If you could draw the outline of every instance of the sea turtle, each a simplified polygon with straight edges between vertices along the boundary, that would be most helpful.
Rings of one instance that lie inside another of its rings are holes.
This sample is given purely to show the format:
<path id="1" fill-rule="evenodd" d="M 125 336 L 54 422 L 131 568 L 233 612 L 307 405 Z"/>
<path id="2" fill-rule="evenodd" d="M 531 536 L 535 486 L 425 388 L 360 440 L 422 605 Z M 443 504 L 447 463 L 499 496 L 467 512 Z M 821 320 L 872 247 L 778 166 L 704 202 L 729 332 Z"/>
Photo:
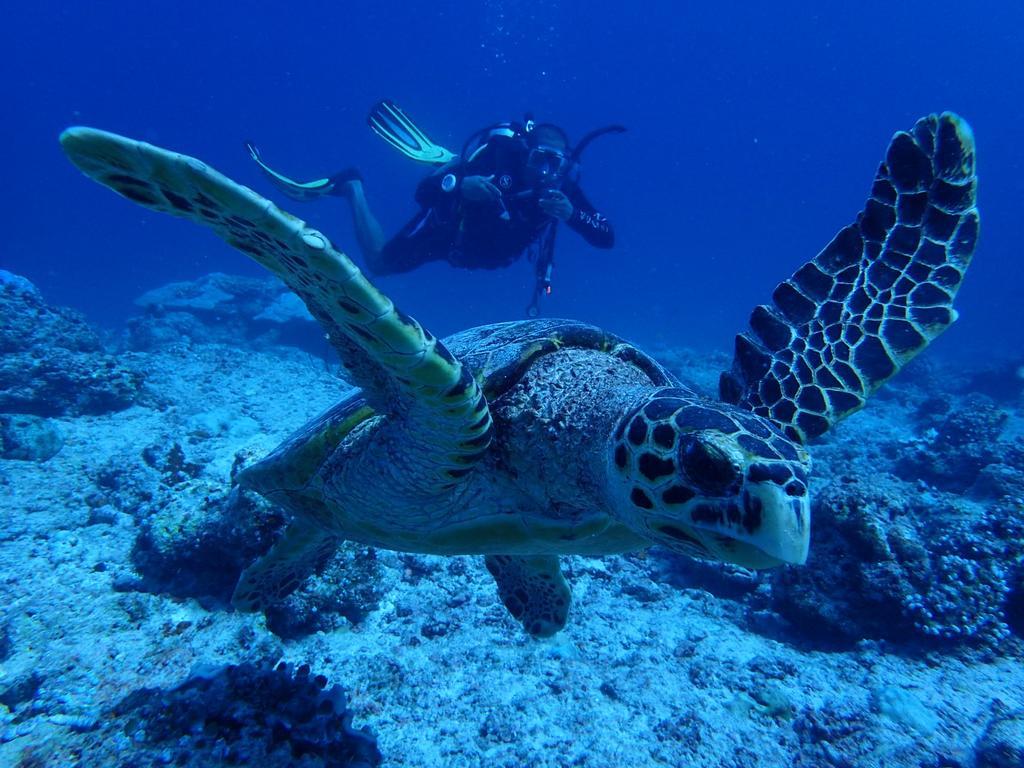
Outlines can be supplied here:
<path id="1" fill-rule="evenodd" d="M 233 598 L 238 609 L 260 610 L 294 590 L 343 539 L 395 550 L 450 555 L 483 554 L 505 606 L 532 636 L 549 636 L 565 625 L 571 594 L 559 568 L 558 555 L 623 553 L 657 544 L 675 551 L 755 568 L 804 562 L 808 553 L 810 513 L 806 443 L 852 412 L 955 319 L 952 301 L 972 256 L 978 231 L 974 143 L 968 124 L 952 113 L 926 117 L 892 139 L 863 211 L 815 257 L 777 287 L 770 302 L 753 310 L 749 329 L 737 337 L 733 367 L 721 376 L 719 400 L 697 396 L 642 350 L 597 328 L 568 320 L 534 320 L 487 325 L 439 341 L 377 290 L 324 235 L 198 160 L 113 134 L 82 127 L 66 129 L 60 140 L 71 160 L 90 177 L 143 206 L 200 222 L 280 277 L 304 302 L 330 339 L 358 390 L 293 435 L 268 457 L 241 472 L 240 482 L 291 512 L 291 522 L 272 550 L 242 573 Z"/>

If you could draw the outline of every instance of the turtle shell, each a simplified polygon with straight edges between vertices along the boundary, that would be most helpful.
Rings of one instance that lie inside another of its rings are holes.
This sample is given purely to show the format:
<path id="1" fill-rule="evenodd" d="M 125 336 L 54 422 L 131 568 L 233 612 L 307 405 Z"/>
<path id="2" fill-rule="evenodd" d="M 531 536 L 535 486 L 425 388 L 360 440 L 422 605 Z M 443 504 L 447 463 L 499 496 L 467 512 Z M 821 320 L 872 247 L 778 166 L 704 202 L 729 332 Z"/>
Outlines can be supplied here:
<path id="1" fill-rule="evenodd" d="M 544 319 L 506 322 L 472 328 L 445 338 L 444 343 L 451 353 L 471 369 L 482 386 L 488 400 L 493 401 L 509 390 L 523 375 L 533 362 L 543 355 L 567 348 L 598 350 L 632 364 L 644 371 L 654 386 L 678 386 L 677 379 L 655 360 L 628 342 L 595 326 L 564 319 Z"/>
<path id="2" fill-rule="evenodd" d="M 627 342 L 594 326 L 568 320 L 546 319 L 507 322 L 477 327 L 460 332 L 442 340 L 448 350 L 474 373 L 489 401 L 495 400 L 514 386 L 534 361 L 544 355 L 564 349 L 589 349 L 601 351 L 638 367 L 648 376 L 655 387 L 678 386 L 678 381 L 655 360 Z M 376 414 L 360 391 L 356 391 L 296 432 L 267 457 L 244 470 L 240 478 L 244 485 L 264 494 L 279 490 L 302 488 L 349 432 Z"/>

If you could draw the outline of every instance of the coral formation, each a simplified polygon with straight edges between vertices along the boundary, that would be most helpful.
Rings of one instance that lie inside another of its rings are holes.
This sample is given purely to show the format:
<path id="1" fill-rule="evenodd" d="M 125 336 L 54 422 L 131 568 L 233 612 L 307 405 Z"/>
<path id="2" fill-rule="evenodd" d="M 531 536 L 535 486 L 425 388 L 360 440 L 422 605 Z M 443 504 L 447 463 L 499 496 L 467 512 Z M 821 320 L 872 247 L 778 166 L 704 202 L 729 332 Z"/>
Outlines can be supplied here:
<path id="1" fill-rule="evenodd" d="M 235 487 L 225 494 L 198 494 L 181 489 L 161 493 L 139 509 L 139 533 L 132 551 L 132 562 L 143 581 L 132 588 L 184 597 L 211 598 L 225 605 L 229 600 L 241 571 L 268 548 L 274 536 L 283 526 L 284 519 L 279 511 L 260 498 Z M 164 477 L 175 478 L 181 470 L 176 470 Z"/>
<path id="2" fill-rule="evenodd" d="M 249 664 L 233 665 L 194 676 L 181 685 L 168 690 L 144 689 L 128 695 L 108 713 L 107 731 L 121 731 L 132 746 L 132 765 L 140 767 L 172 765 L 200 768 L 225 765 L 251 765 L 266 768 L 315 765 L 331 768 L 374 768 L 382 762 L 375 738 L 367 731 L 352 728 L 352 715 L 340 686 L 327 687 L 326 677 L 312 674 L 308 665 L 292 666 L 282 662 L 275 666 Z"/>
<path id="3" fill-rule="evenodd" d="M 878 473 L 867 477 L 852 473 L 827 483 L 817 494 L 814 509 L 816 534 L 811 556 L 805 568 L 780 570 L 771 574 L 773 607 L 806 632 L 834 641 L 855 642 L 864 638 L 992 646 L 1009 636 L 1006 611 L 1015 564 L 1024 556 L 1024 520 L 1017 505 L 999 503 L 983 506 L 918 491 L 916 487 Z"/>

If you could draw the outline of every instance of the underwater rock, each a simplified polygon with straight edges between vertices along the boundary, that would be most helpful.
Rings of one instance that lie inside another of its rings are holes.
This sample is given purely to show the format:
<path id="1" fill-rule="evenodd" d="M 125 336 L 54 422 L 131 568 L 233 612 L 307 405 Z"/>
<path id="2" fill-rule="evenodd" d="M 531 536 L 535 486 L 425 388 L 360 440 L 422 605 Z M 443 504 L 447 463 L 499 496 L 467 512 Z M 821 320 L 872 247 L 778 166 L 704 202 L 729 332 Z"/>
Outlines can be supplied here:
<path id="1" fill-rule="evenodd" d="M 313 322 L 313 319 L 305 305 L 297 295 L 289 291 L 278 296 L 273 302 L 253 318 L 258 321 L 266 321 L 281 324 L 295 321 L 306 322 Z"/>
<path id="2" fill-rule="evenodd" d="M 98 415 L 123 410 L 132 405 L 138 394 L 142 378 L 139 372 L 125 367 L 111 356 L 101 352 L 85 353 L 71 351 L 57 347 L 44 347 L 22 355 L 3 355 L 0 359 L 0 412 L 30 413 L 43 416 Z"/>
<path id="3" fill-rule="evenodd" d="M 999 705 L 999 710 L 990 722 L 975 747 L 975 768 L 1020 768 L 1024 763 L 1024 710 L 1009 710 L 1003 705 Z"/>
<path id="4" fill-rule="evenodd" d="M 799 713 L 792 724 L 802 748 L 800 753 L 792 768 L 853 768 L 857 765 L 870 765 L 878 746 L 871 737 L 871 730 L 863 709 L 851 701 L 841 700 L 826 702 L 819 707 L 809 707 Z M 867 762 L 859 762 L 857 758 L 864 758 Z"/>
<path id="5" fill-rule="evenodd" d="M 997 499 L 1008 497 L 1019 499 L 1024 499 L 1024 472 L 1012 466 L 1002 463 L 994 463 L 986 466 L 980 471 L 976 480 L 969 490 L 970 496 L 981 499 Z"/>
<path id="6" fill-rule="evenodd" d="M 99 337 L 82 316 L 72 310 L 48 305 L 34 286 L 23 278 L 4 273 L 0 277 L 0 412 L 25 413 L 43 416 L 101 414 L 122 410 L 134 402 L 142 380 L 141 373 L 126 366 L 104 351 Z"/>
<path id="7" fill-rule="evenodd" d="M 10 622 L 6 618 L 0 621 L 0 662 L 5 662 L 13 653 L 14 647 L 11 637 Z"/>
<path id="8" fill-rule="evenodd" d="M 173 282 L 148 291 L 135 299 L 135 304 L 144 309 L 160 308 L 164 311 L 181 311 L 200 316 L 233 316 L 254 317 L 272 304 L 281 295 L 288 291 L 284 284 L 274 279 L 246 277 L 215 272 L 203 276 L 193 281 Z"/>
<path id="9" fill-rule="evenodd" d="M 902 727 L 911 729 L 924 736 L 929 736 L 935 731 L 939 723 L 938 717 L 920 698 L 905 688 L 889 685 L 874 689 L 871 693 L 872 705 L 875 711 Z"/>
<path id="10" fill-rule="evenodd" d="M 192 341 L 207 343 L 213 331 L 198 318 L 186 312 L 165 312 L 154 310 L 142 316 L 129 319 L 126 324 L 126 344 L 130 349 L 141 352 L 149 352 Z"/>
<path id="11" fill-rule="evenodd" d="M 865 477 L 849 474 L 830 483 L 817 493 L 814 506 L 815 542 L 805 567 L 770 572 L 773 607 L 805 634 L 827 643 L 850 644 L 863 639 L 883 639 L 895 642 L 993 647 L 1011 634 L 1006 611 L 1014 575 L 1008 566 L 1024 556 L 1024 520 L 1016 503 L 994 504 L 979 509 L 972 505 L 959 506 L 940 494 L 926 494 L 883 473 Z"/>
<path id="12" fill-rule="evenodd" d="M 764 578 L 760 573 L 730 564 L 692 558 L 658 547 L 650 549 L 648 556 L 653 567 L 652 574 L 657 581 L 663 581 L 679 588 L 701 588 L 717 596 L 732 599 L 742 599 L 755 591 Z"/>
<path id="13" fill-rule="evenodd" d="M 288 344 L 307 348 L 318 353 L 323 351 L 319 333 L 303 303 L 278 280 L 271 278 L 254 278 L 212 272 L 193 281 L 171 283 L 151 290 L 136 299 L 135 304 L 144 310 L 144 315 L 128 322 L 128 343 L 132 349 L 146 351 L 185 341 L 197 343 L 237 343 L 243 340 Z"/>
<path id="14" fill-rule="evenodd" d="M 229 601 L 241 571 L 268 549 L 276 533 L 285 523 L 280 511 L 258 496 L 234 487 L 226 495 L 192 494 L 182 487 L 194 467 L 180 454 L 171 450 L 169 462 L 162 465 L 165 481 L 178 490 L 162 494 L 142 509 L 139 532 L 132 550 L 132 563 L 143 579 L 135 588 L 144 591 L 181 597 L 211 598 L 222 603 Z"/>
<path id="15" fill-rule="evenodd" d="M 998 460 L 1001 450 L 998 440 L 1009 415 L 997 408 L 991 399 L 983 395 L 972 394 L 952 404 L 947 413 L 936 425 L 925 429 L 926 439 L 896 463 L 896 475 L 909 480 L 922 480 L 938 488 L 955 492 L 964 492 L 973 485 L 984 467 Z M 938 408 L 932 404 L 925 413 L 925 419 L 936 420 Z"/>
<path id="16" fill-rule="evenodd" d="M 1024 637 L 1024 563 L 1018 563 L 1011 571 L 1008 581 L 1010 588 L 1005 607 L 1005 613 L 1008 626 L 1017 636 Z"/>
<path id="17" fill-rule="evenodd" d="M 723 352 L 717 350 L 711 351 L 704 351 L 663 343 L 654 345 L 648 349 L 652 356 L 677 376 L 683 384 L 698 392 L 718 392 L 720 374 L 724 370 L 728 370 L 732 363 L 731 357 Z"/>
<path id="18" fill-rule="evenodd" d="M 0 458 L 14 460 L 45 462 L 57 454 L 63 448 L 63 437 L 56 424 L 50 420 L 26 414 L 0 414 Z"/>
<path id="19" fill-rule="evenodd" d="M 329 632 L 346 623 L 357 625 L 378 608 L 382 595 L 382 570 L 374 549 L 347 542 L 341 545 L 338 550 L 328 561 L 316 577 L 307 580 L 300 588 L 280 602 L 266 609 L 267 627 L 282 639 L 297 639 L 320 631 Z"/>
<path id="20" fill-rule="evenodd" d="M 374 736 L 365 728 L 356 730 L 352 725 L 352 714 L 341 686 L 328 686 L 326 677 L 312 674 L 307 664 L 295 668 L 282 662 L 276 666 L 249 664 L 233 665 L 196 675 L 173 689 L 143 689 L 129 694 L 106 714 L 107 742 L 116 741 L 108 734 L 121 733 L 131 741 L 131 765 L 140 768 L 169 765 L 204 768 L 208 766 L 249 765 L 271 768 L 302 765 L 318 765 L 330 768 L 375 768 L 383 761 Z"/>
<path id="21" fill-rule="evenodd" d="M 44 679 L 35 671 L 31 669 L 24 669 L 17 674 L 4 676 L 3 682 L 0 686 L 0 704 L 12 710 L 27 702 L 31 702 L 36 696 Z"/>
<path id="22" fill-rule="evenodd" d="M 99 337 L 80 314 L 68 308 L 50 306 L 44 300 L 38 289 L 26 278 L 0 270 L 0 329 L 0 353 L 25 353 L 52 346 L 67 350 L 82 352 L 95 352 L 103 349 Z"/>

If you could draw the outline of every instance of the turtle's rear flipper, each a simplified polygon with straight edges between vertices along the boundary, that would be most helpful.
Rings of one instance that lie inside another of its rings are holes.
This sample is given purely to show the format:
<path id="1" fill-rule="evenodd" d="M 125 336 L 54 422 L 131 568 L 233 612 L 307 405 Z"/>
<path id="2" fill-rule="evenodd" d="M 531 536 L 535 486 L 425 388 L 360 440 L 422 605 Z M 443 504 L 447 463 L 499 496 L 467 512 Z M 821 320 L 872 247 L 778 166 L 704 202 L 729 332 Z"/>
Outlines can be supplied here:
<path id="1" fill-rule="evenodd" d="M 530 556 L 488 555 L 485 559 L 486 566 L 496 581 L 500 598 L 513 617 L 522 623 L 525 630 L 534 637 L 550 637 L 563 628 L 566 622 L 571 601 L 571 592 L 561 572 L 556 556 Z"/>
<path id="2" fill-rule="evenodd" d="M 238 611 L 249 612 L 262 611 L 287 597 L 307 578 L 322 566 L 336 549 L 339 543 L 338 537 L 316 526 L 297 519 L 289 525 L 280 540 L 262 557 L 242 572 L 231 601 Z"/>

